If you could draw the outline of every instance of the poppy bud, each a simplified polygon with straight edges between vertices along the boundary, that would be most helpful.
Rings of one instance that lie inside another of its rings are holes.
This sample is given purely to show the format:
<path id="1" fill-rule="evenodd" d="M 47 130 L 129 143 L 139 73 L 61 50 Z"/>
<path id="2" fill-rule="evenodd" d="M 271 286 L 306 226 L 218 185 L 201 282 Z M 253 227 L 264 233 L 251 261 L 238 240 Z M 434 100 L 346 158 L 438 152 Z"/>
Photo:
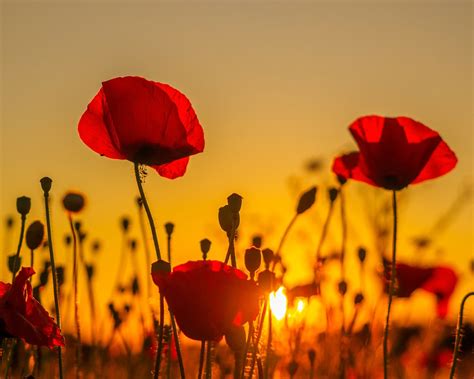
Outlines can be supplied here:
<path id="1" fill-rule="evenodd" d="M 123 309 L 125 313 L 128 313 L 126 314 L 130 313 L 131 309 L 132 311 L 132 307 L 131 304 L 127 304 L 129 303 L 125 304 Z"/>
<path id="2" fill-rule="evenodd" d="M 330 201 L 330 202 L 334 202 L 337 198 L 338 194 L 338 192 L 337 188 L 332 187 L 328 189 L 328 194 Z"/>
<path id="3" fill-rule="evenodd" d="M 87 277 L 89 281 L 92 280 L 92 279 L 94 275 L 94 266 L 91 264 L 86 264 L 86 269 Z"/>
<path id="4" fill-rule="evenodd" d="M 96 240 L 94 242 L 93 240 L 92 247 L 92 251 L 95 253 L 97 253 L 100 249 L 101 246 L 100 241 Z"/>
<path id="5" fill-rule="evenodd" d="M 14 222 L 14 218 L 12 216 L 8 216 L 6 220 L 6 223 L 7 229 L 11 229 L 13 226 Z"/>
<path id="6" fill-rule="evenodd" d="M 243 326 L 232 326 L 229 330 L 225 335 L 225 340 L 230 349 L 234 352 L 243 352 L 245 348 L 246 344 L 246 335 L 245 330 Z"/>
<path id="7" fill-rule="evenodd" d="M 271 249 L 267 248 L 262 251 L 263 258 L 265 265 L 266 268 L 268 269 L 271 263 L 274 259 L 274 253 Z"/>
<path id="8" fill-rule="evenodd" d="M 220 208 L 219 209 L 218 217 L 220 226 L 223 230 L 229 234 L 231 233 L 233 225 L 233 217 L 231 209 L 229 205 Z"/>
<path id="9" fill-rule="evenodd" d="M 267 269 L 259 273 L 258 278 L 258 282 L 259 286 L 263 291 L 268 293 L 272 291 L 274 286 L 273 285 L 275 278 L 275 274 L 269 270 Z"/>
<path id="10" fill-rule="evenodd" d="M 347 282 L 345 281 L 340 281 L 338 284 L 338 290 L 341 296 L 344 296 L 346 294 L 347 290 Z"/>
<path id="11" fill-rule="evenodd" d="M 171 271 L 171 264 L 163 260 L 158 260 L 152 264 L 151 270 L 152 274 L 155 273 L 159 273 L 163 274 L 170 273 Z"/>
<path id="12" fill-rule="evenodd" d="M 316 195 L 317 189 L 314 185 L 312 188 L 302 194 L 299 200 L 296 210 L 297 214 L 301 214 L 310 209 L 313 204 L 314 204 Z"/>
<path id="13" fill-rule="evenodd" d="M 130 248 L 132 252 L 135 252 L 137 248 L 137 240 L 135 239 L 131 239 L 130 242 Z"/>
<path id="14" fill-rule="evenodd" d="M 313 366 L 314 366 L 316 355 L 316 351 L 312 348 L 308 350 L 308 358 L 310 362 L 310 365 Z"/>
<path id="15" fill-rule="evenodd" d="M 135 295 L 139 294 L 140 291 L 139 286 L 139 282 L 137 277 L 135 276 L 132 281 L 131 290 L 133 295 Z"/>
<path id="16" fill-rule="evenodd" d="M 297 371 L 299 366 L 297 362 L 295 360 L 291 360 L 288 364 L 287 366 L 287 370 L 291 378 L 293 378 Z"/>
<path id="17" fill-rule="evenodd" d="M 65 241 L 66 246 L 70 246 L 72 241 L 72 239 L 71 235 L 67 234 L 66 234 L 64 238 L 64 243 Z"/>
<path id="18" fill-rule="evenodd" d="M 83 195 L 73 192 L 69 192 L 64 196 L 63 201 L 63 205 L 66 210 L 73 213 L 77 213 L 79 212 L 84 208 L 85 202 Z"/>
<path id="19" fill-rule="evenodd" d="M 366 249 L 362 247 L 361 246 L 358 250 L 358 257 L 360 262 L 363 263 L 364 263 L 364 262 L 366 258 Z"/>
<path id="20" fill-rule="evenodd" d="M 40 285 L 44 287 L 45 286 L 47 285 L 49 277 L 49 266 L 45 265 L 45 266 L 41 272 L 39 277 L 40 281 Z"/>
<path id="21" fill-rule="evenodd" d="M 136 202 L 139 208 L 141 208 L 143 206 L 143 202 L 140 196 L 137 196 L 136 198 Z"/>
<path id="22" fill-rule="evenodd" d="M 204 260 L 206 260 L 208 252 L 209 252 L 211 245 L 211 241 L 208 239 L 204 239 L 200 241 L 200 246 L 202 254 Z"/>
<path id="23" fill-rule="evenodd" d="M 57 277 L 58 285 L 61 286 L 64 284 L 65 278 L 65 273 L 64 266 L 58 266 L 56 267 Z"/>
<path id="24" fill-rule="evenodd" d="M 227 201 L 231 211 L 235 214 L 239 213 L 241 209 L 242 204 L 242 200 L 243 198 L 239 195 L 235 193 L 232 193 L 227 199 Z"/>
<path id="25" fill-rule="evenodd" d="M 257 271 L 260 266 L 261 262 L 261 250 L 254 247 L 251 247 L 245 251 L 245 265 L 247 269 L 250 273 L 255 273 L 253 272 Z"/>
<path id="26" fill-rule="evenodd" d="M 79 242 L 83 242 L 86 238 L 87 237 L 87 233 L 80 231 L 79 234 Z"/>
<path id="27" fill-rule="evenodd" d="M 43 191 L 45 194 L 48 194 L 51 189 L 52 183 L 52 179 L 48 177 L 44 177 L 40 179 L 40 183 Z"/>
<path id="28" fill-rule="evenodd" d="M 18 200 L 16 202 L 17 212 L 23 216 L 24 217 L 30 212 L 31 206 L 31 199 L 28 197 L 23 196 L 16 199 Z"/>
<path id="29" fill-rule="evenodd" d="M 74 229 L 77 231 L 75 232 L 80 232 L 82 225 L 83 224 L 79 221 L 75 221 L 74 224 Z"/>
<path id="30" fill-rule="evenodd" d="M 20 255 L 17 259 L 16 254 L 15 254 L 8 256 L 8 266 L 9 270 L 11 273 L 15 273 L 18 272 L 21 266 L 21 261 L 22 259 Z"/>
<path id="31" fill-rule="evenodd" d="M 340 185 L 342 186 L 347 182 L 347 178 L 344 177 L 340 175 L 337 175 L 337 179 Z"/>
<path id="32" fill-rule="evenodd" d="M 356 305 L 360 304 L 364 301 L 364 297 L 362 293 L 357 293 L 354 299 L 354 304 Z"/>
<path id="33" fill-rule="evenodd" d="M 168 236 L 169 237 L 171 236 L 174 230 L 174 224 L 170 222 L 169 222 L 164 225 L 166 233 Z"/>
<path id="34" fill-rule="evenodd" d="M 120 225 L 122 229 L 122 230 L 125 234 L 129 229 L 130 224 L 130 220 L 128 216 L 122 216 L 120 220 Z"/>
<path id="35" fill-rule="evenodd" d="M 262 236 L 260 235 L 254 235 L 252 239 L 252 245 L 258 248 L 261 248 L 262 244 Z"/>
<path id="36" fill-rule="evenodd" d="M 44 234 L 44 228 L 43 224 L 39 221 L 36 221 L 29 225 L 29 226 L 26 232 L 26 237 L 25 235 L 26 243 L 27 245 L 30 250 L 34 250 L 38 248 L 41 244 L 43 242 Z"/>

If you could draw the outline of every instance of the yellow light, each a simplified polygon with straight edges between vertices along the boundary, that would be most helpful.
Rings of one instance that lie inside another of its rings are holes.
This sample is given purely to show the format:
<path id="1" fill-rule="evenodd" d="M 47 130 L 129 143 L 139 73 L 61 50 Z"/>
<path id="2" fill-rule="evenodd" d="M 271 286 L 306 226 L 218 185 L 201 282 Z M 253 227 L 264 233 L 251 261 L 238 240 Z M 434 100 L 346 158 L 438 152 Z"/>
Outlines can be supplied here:
<path id="1" fill-rule="evenodd" d="M 305 307 L 305 302 L 301 299 L 299 299 L 297 303 L 297 305 L 296 309 L 298 313 L 302 313 Z"/>
<path id="2" fill-rule="evenodd" d="M 287 307 L 287 299 L 284 293 L 284 287 L 281 287 L 275 292 L 270 293 L 270 298 L 269 296 L 270 303 L 270 307 L 273 314 L 276 319 L 279 320 L 283 319 L 286 313 Z"/>

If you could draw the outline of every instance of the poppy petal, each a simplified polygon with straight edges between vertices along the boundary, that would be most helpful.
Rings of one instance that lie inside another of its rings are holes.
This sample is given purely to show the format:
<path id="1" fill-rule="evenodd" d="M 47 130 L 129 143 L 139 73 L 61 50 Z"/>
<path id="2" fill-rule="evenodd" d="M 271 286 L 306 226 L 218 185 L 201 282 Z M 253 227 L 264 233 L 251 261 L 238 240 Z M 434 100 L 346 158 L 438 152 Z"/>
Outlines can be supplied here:
<path id="1" fill-rule="evenodd" d="M 332 171 L 338 176 L 340 176 L 346 179 L 352 179 L 360 181 L 376 186 L 377 184 L 370 178 L 365 174 L 362 168 L 361 161 L 361 154 L 358 152 L 354 152 L 337 157 L 333 162 Z"/>
<path id="2" fill-rule="evenodd" d="M 158 172 L 160 176 L 170 179 L 174 179 L 182 176 L 185 174 L 189 160 L 189 157 L 186 157 L 179 159 L 172 162 L 160 165 L 150 166 Z"/>
<path id="3" fill-rule="evenodd" d="M 424 167 L 419 174 L 412 183 L 413 184 L 419 183 L 427 180 L 442 176 L 454 169 L 457 164 L 457 159 L 456 155 L 443 140 L 442 140 L 432 154 L 430 158 Z"/>

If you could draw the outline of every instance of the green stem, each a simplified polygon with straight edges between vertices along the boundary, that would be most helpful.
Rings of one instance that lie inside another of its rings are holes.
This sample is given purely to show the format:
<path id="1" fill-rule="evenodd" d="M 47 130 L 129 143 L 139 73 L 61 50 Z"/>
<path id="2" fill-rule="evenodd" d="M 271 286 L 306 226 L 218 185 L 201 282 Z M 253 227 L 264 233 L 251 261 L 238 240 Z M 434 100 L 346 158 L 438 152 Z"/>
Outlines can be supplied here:
<path id="1" fill-rule="evenodd" d="M 49 202 L 48 200 L 49 196 L 48 192 L 44 192 L 44 196 L 45 210 L 47 229 L 48 241 L 48 246 L 50 254 L 50 259 L 52 271 L 53 287 L 54 301 L 55 305 L 56 319 L 57 324 L 59 329 L 61 329 L 61 321 L 59 299 L 59 292 L 57 274 L 55 262 L 52 237 L 50 216 L 49 207 Z M 64 375 L 63 372 L 62 349 L 59 345 L 57 348 L 58 359 L 59 375 L 59 379 L 63 379 Z M 33 263 L 33 251 L 32 253 L 32 265 Z"/>
<path id="2" fill-rule="evenodd" d="M 26 216 L 22 214 L 21 219 L 21 228 L 19 241 L 16 254 L 15 256 L 12 277 L 12 285 L 16 275 L 17 270 L 18 272 L 17 266 L 19 266 L 19 262 L 20 254 L 21 249 L 24 236 L 25 226 L 26 220 Z"/>
<path id="3" fill-rule="evenodd" d="M 470 292 L 465 295 L 461 303 L 459 314 L 458 322 L 456 332 L 455 344 L 453 354 L 453 358 L 450 373 L 450 379 L 454 379 L 456 368 L 458 358 L 459 350 L 462 338 L 462 332 L 461 334 L 463 323 L 464 309 L 466 301 L 469 297 L 474 296 L 474 292 Z"/>
<path id="4" fill-rule="evenodd" d="M 393 295 L 396 279 L 396 258 L 397 236 L 397 200 L 396 193 L 395 189 L 392 193 L 393 221 L 393 230 L 392 251 L 391 272 L 389 288 L 388 299 L 388 303 L 385 326 L 384 330 L 383 343 L 384 379 L 388 379 L 388 340 L 390 320 L 390 314 L 393 297 Z"/>

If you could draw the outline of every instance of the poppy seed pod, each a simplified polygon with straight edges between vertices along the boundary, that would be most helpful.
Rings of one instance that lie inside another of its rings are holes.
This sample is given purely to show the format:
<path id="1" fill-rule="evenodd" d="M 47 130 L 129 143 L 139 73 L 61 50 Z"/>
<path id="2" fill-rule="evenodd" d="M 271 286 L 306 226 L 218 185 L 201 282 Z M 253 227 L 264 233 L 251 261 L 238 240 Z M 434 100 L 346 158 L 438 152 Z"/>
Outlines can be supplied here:
<path id="1" fill-rule="evenodd" d="M 357 293 L 354 298 L 354 304 L 356 305 L 360 304 L 364 301 L 364 297 L 362 293 Z"/>
<path id="2" fill-rule="evenodd" d="M 163 274 L 170 273 L 171 271 L 171 264 L 163 260 L 158 260 L 152 264 L 151 271 L 152 275 L 154 273 Z"/>
<path id="3" fill-rule="evenodd" d="M 269 270 L 267 269 L 259 273 L 258 278 L 258 284 L 261 289 L 265 292 L 268 293 L 272 291 L 274 287 L 273 282 L 274 284 L 275 278 L 275 274 Z"/>
<path id="4" fill-rule="evenodd" d="M 58 285 L 61 286 L 64 284 L 65 278 L 65 273 L 64 266 L 58 266 L 56 267 L 57 277 Z"/>
<path id="5" fill-rule="evenodd" d="M 169 236 L 171 236 L 174 230 L 174 226 L 176 225 L 172 224 L 174 223 L 168 222 L 164 225 L 166 233 Z"/>
<path id="6" fill-rule="evenodd" d="M 317 189 L 317 187 L 313 186 L 307 191 L 302 194 L 299 200 L 296 210 L 297 214 L 301 214 L 311 208 L 315 201 Z"/>
<path id="7" fill-rule="evenodd" d="M 94 266 L 91 264 L 86 264 L 86 271 L 88 280 L 91 280 L 93 278 L 94 274 Z"/>
<path id="8" fill-rule="evenodd" d="M 26 232 L 26 237 L 25 235 L 26 243 L 27 245 L 30 250 L 34 250 L 38 248 L 41 244 L 43 242 L 44 234 L 44 225 L 39 221 L 35 221 L 31 224 L 30 224 Z"/>
<path id="9" fill-rule="evenodd" d="M 204 239 L 200 241 L 200 246 L 204 261 L 207 257 L 207 255 L 210 249 L 211 245 L 211 241 L 208 239 Z"/>
<path id="10" fill-rule="evenodd" d="M 131 239 L 130 242 L 130 248 L 132 252 L 135 252 L 137 248 L 137 240 L 135 239 Z"/>
<path id="11" fill-rule="evenodd" d="M 49 270 L 47 266 L 45 264 L 45 266 L 41 272 L 40 275 L 40 285 L 44 287 L 45 286 L 47 285 L 49 278 Z"/>
<path id="12" fill-rule="evenodd" d="M 254 235 L 252 239 L 252 245 L 258 248 L 261 248 L 262 246 L 262 236 L 260 235 Z"/>
<path id="13" fill-rule="evenodd" d="M 360 262 L 363 263 L 364 263 L 364 262 L 366 258 L 366 249 L 362 247 L 361 246 L 358 250 L 358 257 Z"/>
<path id="14" fill-rule="evenodd" d="M 251 247 L 245 251 L 245 265 L 247 269 L 250 273 L 254 273 L 257 271 L 261 264 L 261 253 L 260 249 L 253 247 Z"/>
<path id="15" fill-rule="evenodd" d="M 343 296 L 347 293 L 347 282 L 345 281 L 340 281 L 338 284 L 338 290 L 340 295 Z"/>
<path id="16" fill-rule="evenodd" d="M 308 353 L 308 358 L 310 362 L 310 365 L 313 366 L 315 361 L 316 356 L 316 352 L 313 348 L 309 349 L 307 353 Z"/>
<path id="17" fill-rule="evenodd" d="M 337 179 L 339 184 L 342 186 L 347 182 L 347 180 L 344 176 L 340 175 L 337 175 Z"/>
<path id="18" fill-rule="evenodd" d="M 64 241 L 66 245 L 66 246 L 70 246 L 72 241 L 72 239 L 71 235 L 67 234 L 66 236 L 65 234 Z"/>
<path id="19" fill-rule="evenodd" d="M 262 251 L 262 252 L 264 263 L 266 268 L 268 269 L 268 268 L 274 259 L 274 253 L 271 249 L 267 248 Z"/>
<path id="20" fill-rule="evenodd" d="M 52 179 L 48 177 L 44 177 L 40 179 L 40 183 L 43 191 L 45 194 L 48 194 L 51 189 L 52 185 Z"/>
<path id="21" fill-rule="evenodd" d="M 225 335 L 225 339 L 226 343 L 229 347 L 234 353 L 239 352 L 243 352 L 245 348 L 246 342 L 246 335 L 245 330 L 243 326 L 232 326 L 229 330 Z"/>
<path id="22" fill-rule="evenodd" d="M 79 221 L 75 221 L 74 224 L 74 229 L 77 231 L 75 232 L 79 232 L 81 231 L 82 223 Z"/>
<path id="23" fill-rule="evenodd" d="M 139 286 L 139 282 L 138 277 L 135 276 L 132 281 L 131 287 L 131 291 L 133 295 L 135 295 L 139 294 L 140 290 Z"/>
<path id="24" fill-rule="evenodd" d="M 20 255 L 17 260 L 16 254 L 15 254 L 8 256 L 8 268 L 11 273 L 16 273 L 20 269 L 22 257 Z"/>
<path id="25" fill-rule="evenodd" d="M 224 207 L 219 208 L 218 217 L 220 226 L 222 230 L 229 234 L 231 233 L 233 226 L 233 215 L 231 209 L 229 205 L 222 206 Z"/>
<path id="26" fill-rule="evenodd" d="M 143 205 L 143 202 L 141 197 L 139 196 L 137 196 L 136 199 L 136 203 L 140 209 Z"/>
<path id="27" fill-rule="evenodd" d="M 16 202 L 17 212 L 23 216 L 24 217 L 30 212 L 31 206 L 31 199 L 28 197 L 23 196 L 16 199 L 18 200 Z"/>
<path id="28" fill-rule="evenodd" d="M 338 194 L 338 189 L 333 187 L 332 187 L 328 189 L 328 194 L 330 201 L 330 202 L 334 202 L 337 198 Z"/>
<path id="29" fill-rule="evenodd" d="M 85 201 L 84 196 L 78 193 L 74 192 L 68 192 L 63 198 L 63 205 L 65 209 L 69 212 L 76 213 L 80 212 L 84 207 L 85 205 Z"/>
<path id="30" fill-rule="evenodd" d="M 127 232 L 129 229 L 130 224 L 130 220 L 128 216 L 123 216 L 120 220 L 120 224 L 123 232 Z"/>
<path id="31" fill-rule="evenodd" d="M 242 196 L 239 195 L 235 193 L 234 193 L 229 196 L 228 195 L 227 201 L 230 208 L 233 213 L 236 214 L 240 212 L 242 204 Z"/>

